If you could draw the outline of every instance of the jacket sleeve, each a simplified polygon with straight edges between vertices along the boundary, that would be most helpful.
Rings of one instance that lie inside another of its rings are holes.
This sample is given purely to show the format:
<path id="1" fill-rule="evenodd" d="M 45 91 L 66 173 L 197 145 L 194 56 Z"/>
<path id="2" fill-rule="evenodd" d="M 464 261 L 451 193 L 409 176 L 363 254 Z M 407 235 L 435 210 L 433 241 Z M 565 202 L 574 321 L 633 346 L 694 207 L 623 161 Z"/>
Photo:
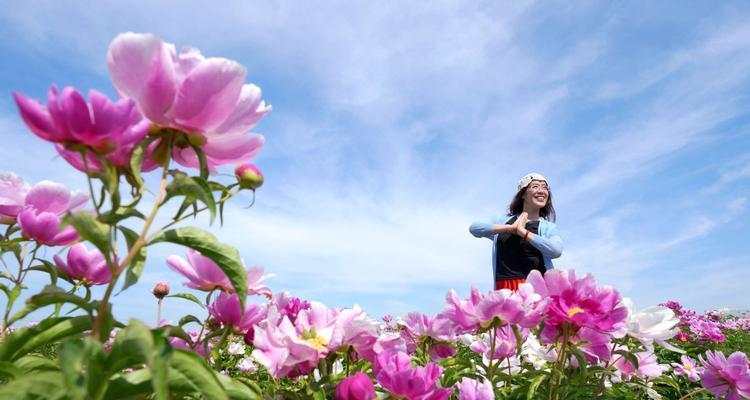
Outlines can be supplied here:
<path id="1" fill-rule="evenodd" d="M 555 224 L 551 224 L 550 228 L 546 231 L 544 236 L 540 235 L 534 235 L 530 243 L 544 255 L 552 259 L 560 257 L 562 255 L 563 245 L 563 241 Z"/>
<path id="2" fill-rule="evenodd" d="M 485 238 L 492 239 L 496 234 L 493 230 L 493 225 L 496 224 L 499 219 L 498 217 L 488 218 L 489 219 L 474 222 L 470 225 L 469 230 L 472 235 L 478 238 L 484 237 Z"/>

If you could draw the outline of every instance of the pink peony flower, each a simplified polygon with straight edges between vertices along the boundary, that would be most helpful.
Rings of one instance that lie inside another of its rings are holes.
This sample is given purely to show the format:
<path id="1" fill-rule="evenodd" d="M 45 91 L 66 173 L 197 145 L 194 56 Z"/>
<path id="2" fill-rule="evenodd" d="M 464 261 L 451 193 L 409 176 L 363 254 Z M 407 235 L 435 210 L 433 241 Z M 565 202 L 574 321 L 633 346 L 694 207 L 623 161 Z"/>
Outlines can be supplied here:
<path id="1" fill-rule="evenodd" d="M 636 353 L 636 357 L 638 361 L 638 366 L 637 370 L 625 357 L 620 357 L 615 361 L 614 366 L 621 375 L 622 379 L 625 380 L 630 379 L 631 376 L 635 376 L 646 379 L 649 378 L 655 378 L 661 376 L 663 372 L 669 369 L 669 366 L 664 364 L 659 364 L 656 356 L 653 352 L 648 351 Z"/>
<path id="2" fill-rule="evenodd" d="M 244 334 L 254 325 L 266 317 L 267 309 L 266 305 L 259 305 L 255 303 L 246 303 L 243 311 L 238 298 L 236 294 L 229 295 L 225 293 L 221 293 L 213 303 L 208 308 L 210 314 L 218 321 L 226 325 L 231 325 Z"/>
<path id="3" fill-rule="evenodd" d="M 738 400 L 741 398 L 750 398 L 750 373 L 747 356 L 741 352 L 734 352 L 727 359 L 721 351 L 706 351 L 706 360 L 699 356 L 700 361 L 705 368 L 701 375 L 701 385 L 712 393 L 718 398 L 730 400 Z"/>
<path id="4" fill-rule="evenodd" d="M 282 292 L 272 297 L 272 303 L 282 316 L 287 316 L 293 324 L 295 322 L 298 314 L 302 310 L 310 308 L 310 303 L 295 297 L 292 297 L 290 293 L 286 292 Z"/>
<path id="5" fill-rule="evenodd" d="M 159 127 L 174 129 L 185 133 L 189 142 L 202 148 L 211 169 L 221 164 L 244 162 L 254 156 L 264 144 L 264 138 L 260 135 L 246 132 L 257 124 L 261 118 L 272 110 L 261 99 L 261 91 L 257 86 L 244 83 L 246 72 L 244 67 L 234 61 L 221 58 L 204 58 L 197 49 L 187 48 L 177 54 L 174 45 L 164 42 L 153 34 L 124 33 L 117 36 L 110 45 L 108 53 L 108 67 L 115 87 L 120 94 L 133 99 L 144 116 Z M 173 157 L 180 164 L 189 167 L 199 167 L 199 159 L 189 143 L 178 140 L 173 149 Z"/>
<path id="6" fill-rule="evenodd" d="M 335 395 L 335 400 L 371 400 L 375 399 L 375 391 L 374 386 L 369 376 L 361 372 L 357 372 L 357 373 L 341 381 L 336 388 Z"/>
<path id="7" fill-rule="evenodd" d="M 417 312 L 412 312 L 402 319 L 401 324 L 404 328 L 403 332 L 406 338 L 414 345 L 418 345 L 419 341 L 428 337 L 440 341 L 451 341 L 455 338 L 453 322 L 445 315 L 439 314 L 432 318 Z"/>
<path id="8" fill-rule="evenodd" d="M 373 371 L 379 384 L 395 396 L 405 398 L 409 400 L 443 400 L 448 398 L 453 390 L 446 388 L 441 388 L 436 385 L 443 369 L 434 363 L 430 363 L 423 367 L 411 368 L 411 358 L 403 352 L 394 353 L 385 352 L 378 355 L 373 366 Z"/>
<path id="9" fill-rule="evenodd" d="M 69 249 L 67 255 L 67 263 L 59 256 L 55 254 L 54 259 L 57 266 L 73 279 L 82 281 L 87 285 L 100 285 L 109 283 L 111 279 L 111 272 L 107 265 L 104 257 L 98 249 L 94 249 L 89 252 L 83 243 L 78 243 Z"/>
<path id="10" fill-rule="evenodd" d="M 488 381 L 481 382 L 467 377 L 464 377 L 457 385 L 459 392 L 458 400 L 492 400 L 495 398 L 493 389 L 491 383 Z"/>
<path id="11" fill-rule="evenodd" d="M 626 330 L 625 325 L 628 314 L 627 308 L 621 304 L 620 294 L 614 289 L 608 286 L 597 287 L 593 277 L 589 274 L 578 280 L 573 270 L 554 269 L 546 272 L 543 277 L 538 271 L 532 271 L 526 281 L 533 286 L 535 292 L 543 298 L 550 298 L 550 303 L 547 312 L 546 326 L 559 327 L 563 324 L 567 324 L 575 329 L 586 327 L 616 336 L 623 336 Z"/>
<path id="12" fill-rule="evenodd" d="M 30 189 L 24 200 L 24 207 L 18 214 L 18 223 L 24 235 L 40 243 L 52 246 L 65 245 L 73 242 L 78 239 L 78 234 L 72 226 L 61 227 L 62 219 L 67 212 L 74 212 L 80 209 L 89 197 L 79 192 L 71 193 L 66 187 L 60 184 L 47 181 L 42 181 Z"/>
<path id="13" fill-rule="evenodd" d="M 30 189 L 30 187 L 23 179 L 12 173 L 0 173 L 0 224 L 10 224 L 15 223 L 17 215 L 22 209 L 25 203 L 25 198 Z"/>
<path id="14" fill-rule="evenodd" d="M 186 277 L 189 281 L 182 284 L 188 287 L 199 290 L 208 291 L 219 289 L 228 293 L 234 293 L 234 289 L 225 273 L 215 262 L 196 251 L 191 249 L 187 249 L 187 261 L 176 255 L 168 256 L 167 263 L 170 269 Z M 257 294 L 261 294 L 270 297 L 272 292 L 267 286 L 263 284 L 263 281 L 274 276 L 273 274 L 263 275 L 264 269 L 260 267 L 247 268 L 248 280 L 248 295 Z"/>
<path id="15" fill-rule="evenodd" d="M 53 85 L 49 90 L 47 107 L 19 93 L 13 94 L 22 118 L 31 131 L 42 139 L 55 143 L 58 151 L 70 164 L 81 171 L 85 171 L 85 165 L 79 150 L 70 148 L 75 143 L 98 151 L 117 167 L 128 167 L 133 150 L 140 140 L 147 136 L 148 122 L 143 120 L 131 99 L 122 99 L 113 103 L 103 94 L 94 90 L 89 91 L 89 103 L 84 99 L 80 92 L 71 87 L 64 88 L 58 100 L 57 86 Z M 99 172 L 103 169 L 99 160 L 92 154 L 87 154 L 88 169 Z M 154 169 L 157 165 L 153 162 L 145 161 L 142 170 L 147 171 Z"/>
<path id="16" fill-rule="evenodd" d="M 485 360 L 494 360 L 506 358 L 516 353 L 517 345 L 517 341 L 514 333 L 512 329 L 509 325 L 505 325 L 499 328 L 495 328 L 495 339 L 494 354 L 492 351 L 492 343 L 491 332 L 485 333 L 478 336 L 476 341 L 469 346 L 471 350 L 482 355 Z"/>
<path id="17" fill-rule="evenodd" d="M 684 355 L 680 357 L 682 362 L 681 364 L 676 363 L 672 363 L 673 368 L 676 375 L 685 375 L 690 381 L 695 382 L 700 381 L 700 376 L 703 372 L 705 368 L 698 366 L 696 360 L 688 356 Z"/>

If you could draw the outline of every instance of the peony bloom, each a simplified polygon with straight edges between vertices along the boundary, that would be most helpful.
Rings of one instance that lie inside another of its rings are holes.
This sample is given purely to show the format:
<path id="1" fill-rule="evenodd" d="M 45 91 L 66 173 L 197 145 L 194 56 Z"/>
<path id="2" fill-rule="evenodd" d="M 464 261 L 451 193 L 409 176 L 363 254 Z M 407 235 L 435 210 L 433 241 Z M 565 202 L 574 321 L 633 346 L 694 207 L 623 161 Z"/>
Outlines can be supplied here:
<path id="1" fill-rule="evenodd" d="M 705 360 L 699 356 L 701 362 L 705 368 L 701 375 L 701 385 L 712 393 L 718 398 L 730 400 L 739 400 L 741 397 L 746 398 L 750 398 L 750 373 L 747 356 L 741 352 L 734 352 L 727 359 L 721 351 L 707 351 Z"/>
<path id="2" fill-rule="evenodd" d="M 575 271 L 555 269 L 546 272 L 543 277 L 538 271 L 532 271 L 526 281 L 533 286 L 535 292 L 543 298 L 550 298 L 545 330 L 551 327 L 558 328 L 566 323 L 574 329 L 585 327 L 616 336 L 624 335 L 628 310 L 621 302 L 620 294 L 614 289 L 608 286 L 597 287 L 593 277 L 589 274 L 580 279 L 576 278 Z"/>
<path id="3" fill-rule="evenodd" d="M 255 190 L 262 186 L 264 179 L 263 175 L 259 169 L 254 165 L 249 163 L 245 163 L 237 166 L 235 170 L 235 175 L 241 188 Z"/>
<path id="4" fill-rule="evenodd" d="M 30 189 L 30 187 L 23 179 L 12 173 L 2 173 L 0 176 L 0 224 L 10 224 L 15 223 L 17 215 L 23 209 L 25 198 Z"/>
<path id="5" fill-rule="evenodd" d="M 199 290 L 208 291 L 219 289 L 228 293 L 234 293 L 234 289 L 225 273 L 215 262 L 196 251 L 188 248 L 187 251 L 187 261 L 176 255 L 168 256 L 167 263 L 170 269 L 186 277 L 189 281 L 182 284 L 188 287 Z M 262 283 L 265 280 L 274 276 L 273 274 L 263 275 L 264 269 L 260 267 L 247 268 L 248 284 L 248 295 L 257 294 L 261 294 L 270 297 L 271 293 L 270 289 Z"/>
<path id="6" fill-rule="evenodd" d="M 281 315 L 289 318 L 290 322 L 295 323 L 298 314 L 301 310 L 310 309 L 310 303 L 292 296 L 289 292 L 281 292 L 272 297 L 272 303 Z"/>
<path id="7" fill-rule="evenodd" d="M 67 255 L 67 262 L 57 255 L 54 256 L 55 264 L 62 270 L 72 279 L 81 281 L 87 285 L 100 285 L 109 283 L 111 279 L 111 272 L 107 265 L 104 257 L 98 249 L 94 249 L 89 252 L 83 243 L 78 243 L 69 249 Z"/>
<path id="8" fill-rule="evenodd" d="M 446 388 L 441 388 L 436 385 L 443 369 L 434 363 L 430 363 L 423 367 L 411 368 L 411 358 L 403 352 L 394 353 L 385 352 L 378 355 L 373 365 L 373 371 L 379 384 L 395 396 L 405 398 L 409 400 L 443 400 L 448 398 L 453 390 Z"/>
<path id="9" fill-rule="evenodd" d="M 57 87 L 53 85 L 49 90 L 47 107 L 19 93 L 13 94 L 22 118 L 31 131 L 42 139 L 56 143 L 56 148 L 63 158 L 76 168 L 85 172 L 86 168 L 80 152 L 70 145 L 81 145 L 94 150 L 101 154 L 117 167 L 128 167 L 135 146 L 147 135 L 148 122 L 143 120 L 131 99 L 122 99 L 113 103 L 103 94 L 94 90 L 89 91 L 89 103 L 84 99 L 80 92 L 71 87 L 64 88 L 58 99 Z M 101 162 L 92 154 L 87 154 L 88 167 L 92 171 L 99 171 L 103 169 Z M 145 161 L 142 170 L 147 171 L 154 169 L 158 165 L 149 161 Z"/>
<path id="10" fill-rule="evenodd" d="M 512 329 L 509 325 L 505 325 L 499 328 L 495 328 L 495 339 L 494 354 L 492 351 L 492 343 L 491 332 L 480 334 L 476 339 L 469 347 L 473 351 L 482 355 L 486 361 L 491 360 L 504 359 L 516 353 L 517 345 L 516 337 Z M 521 334 L 526 334 L 525 330 Z"/>
<path id="11" fill-rule="evenodd" d="M 221 58 L 204 58 L 197 49 L 187 48 L 177 54 L 174 45 L 164 42 L 153 34 L 124 33 L 117 36 L 110 45 L 107 57 L 110 75 L 119 94 L 132 98 L 143 115 L 155 125 L 155 130 L 174 135 L 174 129 L 185 134 L 178 137 L 173 148 L 173 157 L 180 164 L 189 167 L 199 167 L 199 160 L 191 145 L 200 146 L 211 169 L 223 164 L 243 162 L 253 157 L 263 145 L 265 139 L 260 135 L 248 132 L 272 109 L 261 100 L 261 91 L 257 86 L 245 83 L 246 69 L 235 61 Z"/>
<path id="12" fill-rule="evenodd" d="M 653 352 L 648 351 L 644 352 L 635 353 L 638 361 L 638 366 L 637 370 L 625 357 L 620 357 L 614 362 L 614 366 L 620 374 L 622 380 L 630 379 L 631 376 L 635 376 L 646 379 L 649 378 L 655 378 L 661 376 L 663 372 L 669 369 L 669 366 L 664 364 L 659 364 L 656 356 Z"/>
<path id="13" fill-rule="evenodd" d="M 78 239 L 78 234 L 72 226 L 61 227 L 62 219 L 67 212 L 74 212 L 80 209 L 89 197 L 79 192 L 71 192 L 63 185 L 47 181 L 42 181 L 30 189 L 24 200 L 24 207 L 18 214 L 18 223 L 25 237 L 30 238 L 42 244 L 52 246 L 65 245 L 73 242 Z"/>
<path id="14" fill-rule="evenodd" d="M 682 362 L 681 364 L 676 363 L 672 363 L 673 368 L 676 375 L 685 375 L 690 381 L 695 382 L 700 381 L 700 376 L 703 372 L 705 368 L 698 366 L 696 360 L 688 356 L 684 355 L 680 357 Z"/>
<path id="15" fill-rule="evenodd" d="M 457 385 L 459 392 L 458 400 L 492 400 L 495 398 L 493 389 L 491 383 L 488 381 L 481 382 L 467 377 L 464 377 Z"/>
<path id="16" fill-rule="evenodd" d="M 221 293 L 213 303 L 208 308 L 210 314 L 218 321 L 226 325 L 231 325 L 244 334 L 254 325 L 266 317 L 267 309 L 266 305 L 260 305 L 253 303 L 245 303 L 244 313 L 236 294 L 229 295 L 225 293 Z"/>
<path id="17" fill-rule="evenodd" d="M 348 345 L 353 347 L 359 356 L 368 360 L 374 360 L 375 354 L 373 346 L 377 340 L 380 333 L 380 324 L 373 319 L 369 318 L 365 312 L 358 306 L 356 305 L 351 308 L 343 309 L 338 312 L 334 334 L 333 345 L 338 346 L 343 346 Z"/>
<path id="18" fill-rule="evenodd" d="M 335 395 L 335 400 L 371 400 L 375 399 L 375 391 L 374 386 L 369 376 L 361 372 L 357 372 L 357 373 L 341 381 L 336 388 Z"/>
<path id="19" fill-rule="evenodd" d="M 680 321 L 671 309 L 663 306 L 659 306 L 649 307 L 639 312 L 637 312 L 634 304 L 631 299 L 626 298 L 622 300 L 628 309 L 628 317 L 626 325 L 628 335 L 639 340 L 647 348 L 653 350 L 653 343 L 655 342 L 670 350 L 684 353 L 685 352 L 671 345 L 666 341 L 679 333 L 680 329 L 676 326 Z"/>

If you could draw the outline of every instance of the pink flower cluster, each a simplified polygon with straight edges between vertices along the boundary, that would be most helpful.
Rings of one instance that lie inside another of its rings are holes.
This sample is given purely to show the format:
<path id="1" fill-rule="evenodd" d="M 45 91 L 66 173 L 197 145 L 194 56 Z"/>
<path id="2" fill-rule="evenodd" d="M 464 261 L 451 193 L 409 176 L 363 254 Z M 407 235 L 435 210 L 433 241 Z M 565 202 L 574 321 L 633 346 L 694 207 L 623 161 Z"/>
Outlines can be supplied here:
<path id="1" fill-rule="evenodd" d="M 685 308 L 679 303 L 675 301 L 668 301 L 661 305 L 671 308 L 680 319 L 678 326 L 681 328 L 682 332 L 675 336 L 675 339 L 681 342 L 712 343 L 721 343 L 725 341 L 726 337 L 723 332 L 723 329 L 750 328 L 750 322 L 747 318 L 739 319 L 728 319 L 722 322 L 722 314 L 715 312 L 710 312 L 700 315 L 693 311 Z"/>

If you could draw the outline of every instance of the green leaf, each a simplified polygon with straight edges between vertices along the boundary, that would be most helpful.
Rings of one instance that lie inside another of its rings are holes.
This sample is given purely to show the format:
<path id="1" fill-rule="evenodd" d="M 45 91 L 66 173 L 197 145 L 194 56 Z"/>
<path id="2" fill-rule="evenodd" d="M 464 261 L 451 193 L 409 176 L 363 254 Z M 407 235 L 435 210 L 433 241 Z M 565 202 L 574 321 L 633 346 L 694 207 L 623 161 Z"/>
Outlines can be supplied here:
<path id="1" fill-rule="evenodd" d="M 83 332 L 92 328 L 92 324 L 91 319 L 87 316 L 73 317 L 47 318 L 34 328 L 22 328 L 7 336 L 5 340 L 0 343 L 0 361 L 13 361 L 46 344 L 54 342 Z"/>
<path id="2" fill-rule="evenodd" d="M 166 242 L 183 245 L 196 250 L 216 263 L 225 273 L 229 279 L 238 297 L 243 308 L 245 303 L 247 292 L 247 273 L 236 248 L 221 243 L 211 234 L 198 228 L 192 227 L 183 227 L 163 232 L 152 240 L 149 245 L 161 242 Z"/>
<path id="3" fill-rule="evenodd" d="M 253 387 L 242 381 L 237 380 L 221 374 L 216 375 L 223 386 L 230 399 L 235 400 L 255 400 L 262 399 L 262 393 L 258 387 L 257 393 L 254 389 L 258 386 Z"/>
<path id="4" fill-rule="evenodd" d="M 200 319 L 193 315 L 186 315 L 180 319 L 178 324 L 179 326 L 183 326 L 191 322 L 197 323 L 198 325 L 202 325 L 203 323 Z"/>
<path id="5" fill-rule="evenodd" d="M 56 362 L 46 357 L 35 355 L 27 355 L 16 360 L 13 364 L 15 366 L 25 373 L 45 371 L 59 371 L 60 367 Z"/>
<path id="6" fill-rule="evenodd" d="M 132 372 L 117 375 L 111 379 L 106 392 L 102 398 L 107 400 L 128 399 L 141 399 L 146 398 L 153 393 L 152 378 L 152 371 L 148 369 L 140 369 Z M 197 392 L 197 389 L 181 374 L 177 371 L 170 369 L 168 373 L 168 389 L 175 398 L 182 398 L 176 395 L 181 394 L 185 395 Z"/>
<path id="7" fill-rule="evenodd" d="M 7 279 L 12 281 L 14 278 L 9 274 L 3 271 L 0 271 L 0 278 L 2 278 Z"/>
<path id="8" fill-rule="evenodd" d="M 205 154 L 200 147 L 192 143 L 191 142 L 191 146 L 195 152 L 199 160 L 200 172 L 200 177 L 205 180 L 207 180 L 210 172 L 208 166 L 207 159 Z"/>
<path id="9" fill-rule="evenodd" d="M 0 386 L 0 399 L 30 399 L 61 400 L 70 398 L 66 392 L 66 387 L 60 372 L 47 371 L 34 374 L 25 375 Z"/>
<path id="10" fill-rule="evenodd" d="M 625 358 L 633 367 L 633 369 L 637 369 L 639 368 L 638 364 L 638 360 L 635 354 L 632 353 L 628 351 L 622 350 L 618 350 L 613 352 L 613 354 L 619 354 Z"/>
<path id="11" fill-rule="evenodd" d="M 10 312 L 15 300 L 19 297 L 24 286 L 16 284 L 12 289 L 3 284 L 0 284 L 0 289 L 5 293 L 8 300 L 6 307 L 6 315 Z M 12 322 L 9 321 L 8 325 L 10 325 Z"/>
<path id="12" fill-rule="evenodd" d="M 144 186 L 144 182 L 141 175 L 143 161 L 144 161 L 146 149 L 153 141 L 157 139 L 156 137 L 150 137 L 138 144 L 133 151 L 130 161 L 130 169 L 134 182 L 137 186 L 138 193 L 142 192 Z"/>
<path id="13" fill-rule="evenodd" d="M 69 303 L 77 306 L 85 310 L 90 313 L 94 307 L 85 299 L 65 291 L 61 288 L 56 286 L 46 285 L 42 291 L 26 300 L 26 307 L 18 312 L 9 319 L 9 325 L 21 319 L 37 309 L 53 304 Z"/>
<path id="14" fill-rule="evenodd" d="M 139 218 L 145 220 L 145 216 L 135 208 L 127 207 L 120 207 L 114 211 L 109 211 L 102 213 L 100 217 L 101 221 L 107 224 L 113 225 L 118 223 L 123 220 L 133 217 Z"/>
<path id="15" fill-rule="evenodd" d="M 210 220 L 212 224 L 216 214 L 216 204 L 209 186 L 205 179 L 201 177 L 190 177 L 183 173 L 178 172 L 173 174 L 173 180 L 166 186 L 167 194 L 162 204 L 164 204 L 170 199 L 177 196 L 184 196 L 188 199 L 196 199 L 202 202 L 208 207 L 210 214 Z"/>
<path id="16" fill-rule="evenodd" d="M 86 398 L 85 378 L 84 374 L 83 345 L 81 341 L 67 341 L 60 347 L 59 354 L 60 364 L 64 382 L 71 397 L 81 399 Z"/>
<path id="17" fill-rule="evenodd" d="M 172 295 L 166 296 L 169 298 L 181 298 L 186 300 L 191 301 L 198 305 L 202 308 L 205 309 L 205 305 L 194 295 L 189 293 L 177 293 Z"/>
<path id="18" fill-rule="evenodd" d="M 146 254 L 146 246 L 142 246 L 132 259 L 130 263 L 127 267 L 125 281 L 120 291 L 121 292 L 136 283 L 139 279 L 145 266 Z M 118 229 L 124 234 L 129 250 L 135 243 L 140 235 L 128 228 L 119 225 Z"/>
<path id="19" fill-rule="evenodd" d="M 173 354 L 171 367 L 179 372 L 183 375 L 197 388 L 198 388 L 205 398 L 209 400 L 214 399 L 229 399 L 216 375 L 196 353 L 182 350 L 175 350 Z"/>
<path id="20" fill-rule="evenodd" d="M 82 211 L 75 214 L 68 214 L 65 219 L 65 220 L 74 227 L 82 239 L 86 240 L 92 243 L 105 255 L 109 254 L 111 249 L 110 242 L 110 233 L 109 226 L 98 221 L 94 215 L 86 211 Z"/>
<path id="21" fill-rule="evenodd" d="M 29 270 L 39 271 L 48 273 L 50 276 L 50 285 L 56 285 L 58 277 L 60 277 L 66 281 L 73 283 L 73 281 L 65 272 L 60 269 L 54 264 L 46 260 L 38 259 L 42 264 L 30 267 Z"/>
<path id="22" fill-rule="evenodd" d="M 15 379 L 22 375 L 22 371 L 11 363 L 7 361 L 0 361 L 0 381 L 7 381 Z"/>

